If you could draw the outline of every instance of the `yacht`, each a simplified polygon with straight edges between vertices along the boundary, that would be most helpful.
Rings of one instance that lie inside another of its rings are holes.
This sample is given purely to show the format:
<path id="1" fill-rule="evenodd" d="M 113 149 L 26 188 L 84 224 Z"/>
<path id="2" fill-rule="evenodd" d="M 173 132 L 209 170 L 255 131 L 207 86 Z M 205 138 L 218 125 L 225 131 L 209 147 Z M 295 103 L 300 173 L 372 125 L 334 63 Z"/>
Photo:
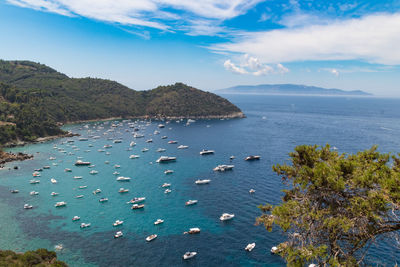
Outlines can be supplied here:
<path id="1" fill-rule="evenodd" d="M 223 213 L 220 218 L 221 221 L 224 221 L 229 220 L 235 217 L 235 216 L 234 214 L 224 213 Z"/>
<path id="2" fill-rule="evenodd" d="M 116 220 L 113 224 L 114 227 L 116 227 L 123 224 L 124 222 L 125 221 Z"/>
<path id="3" fill-rule="evenodd" d="M 66 172 L 72 172 L 72 169 L 66 168 L 63 170 Z"/>
<path id="4" fill-rule="evenodd" d="M 184 145 L 180 145 L 176 148 L 181 149 L 186 149 L 190 146 Z"/>
<path id="5" fill-rule="evenodd" d="M 148 148 L 144 148 L 140 151 L 145 152 L 149 151 L 149 149 Z"/>
<path id="6" fill-rule="evenodd" d="M 165 125 L 164 124 L 160 124 L 159 123 L 158 128 L 165 128 Z"/>
<path id="7" fill-rule="evenodd" d="M 168 144 L 177 144 L 178 142 L 174 140 L 170 140 L 172 141 L 168 141 Z"/>
<path id="8" fill-rule="evenodd" d="M 162 136 L 161 139 L 167 139 L 169 137 L 165 136 Z"/>
<path id="9" fill-rule="evenodd" d="M 159 148 L 158 147 L 157 152 L 164 152 L 167 150 L 163 148 Z"/>
<path id="10" fill-rule="evenodd" d="M 94 193 L 95 195 L 102 192 L 101 191 L 100 189 L 97 189 L 93 191 L 93 195 Z"/>
<path id="11" fill-rule="evenodd" d="M 220 171 L 222 172 L 228 170 L 232 170 L 234 167 L 234 165 L 219 165 L 212 170 L 216 171 Z"/>
<path id="12" fill-rule="evenodd" d="M 112 175 L 119 175 L 120 173 L 116 171 L 112 173 L 114 174 Z"/>
<path id="13" fill-rule="evenodd" d="M 130 177 L 126 177 L 120 176 L 121 177 L 117 177 L 116 180 L 119 181 L 129 181 L 132 179 Z"/>
<path id="14" fill-rule="evenodd" d="M 99 201 L 101 203 L 109 201 L 108 200 L 108 198 L 100 198 Z"/>
<path id="15" fill-rule="evenodd" d="M 59 193 L 53 192 L 52 191 L 51 196 L 55 196 L 59 195 Z"/>
<path id="16" fill-rule="evenodd" d="M 250 189 L 249 192 L 249 193 L 253 194 L 251 193 L 255 193 L 255 190 L 254 189 Z"/>
<path id="17" fill-rule="evenodd" d="M 88 138 L 79 138 L 79 141 L 88 141 Z"/>
<path id="18" fill-rule="evenodd" d="M 78 199 L 80 198 L 83 198 L 85 196 L 83 195 L 78 195 L 74 197 Z"/>
<path id="19" fill-rule="evenodd" d="M 28 204 L 24 204 L 24 209 L 32 209 L 33 207 L 33 206 Z"/>
<path id="20" fill-rule="evenodd" d="M 146 139 L 146 143 L 152 143 L 154 141 L 152 139 L 148 139 L 147 141 Z"/>
<path id="21" fill-rule="evenodd" d="M 79 186 L 79 189 L 84 189 L 88 187 L 85 185 L 81 186 Z"/>
<path id="22" fill-rule="evenodd" d="M 98 171 L 94 170 L 91 170 L 89 173 L 93 175 L 98 174 Z"/>
<path id="23" fill-rule="evenodd" d="M 197 204 L 198 200 L 189 200 L 184 204 L 187 206 Z"/>
<path id="24" fill-rule="evenodd" d="M 165 221 L 161 219 L 157 219 L 154 223 L 154 225 L 156 225 L 160 224 L 164 222 Z"/>
<path id="25" fill-rule="evenodd" d="M 40 180 L 38 180 L 32 179 L 31 181 L 30 179 L 30 184 L 36 184 L 40 183 Z"/>
<path id="26" fill-rule="evenodd" d="M 202 149 L 204 150 L 200 151 L 200 155 L 206 155 L 213 154 L 216 152 L 214 150 L 210 150 Z"/>
<path id="27" fill-rule="evenodd" d="M 15 189 L 9 191 L 12 193 L 19 193 L 19 190 Z"/>
<path id="28" fill-rule="evenodd" d="M 50 169 L 50 166 L 48 165 L 44 166 L 43 165 L 43 169 Z"/>
<path id="29" fill-rule="evenodd" d="M 84 177 L 80 176 L 75 176 L 72 178 L 77 179 L 82 179 Z"/>
<path id="30" fill-rule="evenodd" d="M 200 233 L 200 228 L 196 228 L 198 227 L 194 228 L 190 228 L 189 231 L 183 233 L 186 234 L 195 234 Z"/>
<path id="31" fill-rule="evenodd" d="M 199 179 L 195 181 L 195 184 L 199 185 L 206 184 L 210 183 L 211 180 L 207 179 L 204 179 L 202 180 Z"/>
<path id="32" fill-rule="evenodd" d="M 133 140 L 130 144 L 130 147 L 132 147 L 136 145 L 136 144 Z"/>
<path id="33" fill-rule="evenodd" d="M 245 250 L 250 252 L 251 251 L 253 250 L 256 245 L 255 243 L 252 243 L 248 244 L 245 248 Z"/>
<path id="34" fill-rule="evenodd" d="M 155 135 L 161 134 L 160 133 L 160 132 L 156 130 L 152 133 Z"/>
<path id="35" fill-rule="evenodd" d="M 81 223 L 80 228 L 86 228 L 91 226 L 91 224 L 89 223 Z"/>
<path id="36" fill-rule="evenodd" d="M 164 183 L 161 187 L 166 188 L 166 187 L 170 187 L 172 185 L 168 183 Z"/>
<path id="37" fill-rule="evenodd" d="M 91 162 L 86 162 L 81 160 L 77 160 L 75 163 L 75 166 L 87 166 L 91 164 Z"/>
<path id="38" fill-rule="evenodd" d="M 129 158 L 132 159 L 136 159 L 140 157 L 139 155 L 130 155 Z"/>
<path id="39" fill-rule="evenodd" d="M 34 177 L 39 177 L 42 175 L 38 172 L 33 172 L 32 175 Z"/>
<path id="40" fill-rule="evenodd" d="M 72 219 L 72 221 L 76 221 L 80 220 L 80 217 L 78 216 L 74 216 Z"/>
<path id="41" fill-rule="evenodd" d="M 197 254 L 197 252 L 187 252 L 183 255 L 183 259 L 185 260 L 195 257 Z"/>
<path id="42" fill-rule="evenodd" d="M 171 174 L 175 171 L 171 170 L 166 170 L 165 169 L 164 174 Z"/>
<path id="43" fill-rule="evenodd" d="M 115 233 L 114 238 L 118 238 L 123 236 L 123 235 L 122 231 L 118 231 L 117 233 L 116 231 L 116 235 Z"/>
<path id="44" fill-rule="evenodd" d="M 151 241 L 155 239 L 156 237 L 157 239 L 157 235 L 155 234 L 153 234 L 151 235 L 147 237 L 146 236 L 146 241 L 150 242 Z"/>
<path id="45" fill-rule="evenodd" d="M 143 204 L 135 204 L 133 205 L 132 205 L 131 209 L 139 209 L 144 208 L 145 205 Z"/>
<path id="46" fill-rule="evenodd" d="M 58 201 L 55 205 L 55 207 L 63 207 L 67 205 L 67 202 L 63 201 L 59 202 Z"/>
<path id="47" fill-rule="evenodd" d="M 134 204 L 139 203 L 145 201 L 146 198 L 144 197 L 136 197 L 132 199 L 127 203 L 130 204 Z"/>
<path id="48" fill-rule="evenodd" d="M 116 139 L 118 140 L 114 140 L 113 143 L 122 143 L 122 140 Z"/>
<path id="49" fill-rule="evenodd" d="M 155 161 L 158 163 L 168 163 L 166 162 L 176 161 L 176 157 L 162 156 L 160 158 Z"/>
<path id="50" fill-rule="evenodd" d="M 31 191 L 30 194 L 30 195 L 34 196 L 32 195 L 37 195 L 40 193 L 36 191 Z"/>
<path id="51" fill-rule="evenodd" d="M 256 155 L 252 155 L 247 157 L 244 159 L 247 161 L 259 160 L 261 157 Z"/>
<path id="52" fill-rule="evenodd" d="M 53 178 L 52 177 L 50 181 L 52 181 L 50 182 L 54 184 L 57 183 L 57 180 Z"/>
<path id="53" fill-rule="evenodd" d="M 113 168 L 117 168 L 115 169 L 120 168 L 121 168 L 121 166 L 117 164 L 113 166 L 115 167 Z"/>
<path id="54" fill-rule="evenodd" d="M 125 193 L 129 192 L 129 189 L 121 188 L 120 188 L 118 192 L 121 193 Z"/>
<path id="55" fill-rule="evenodd" d="M 108 148 L 112 148 L 112 145 L 111 145 L 107 144 L 109 145 L 104 145 L 103 148 L 108 149 Z"/>
<path id="56" fill-rule="evenodd" d="M 172 191 L 169 189 L 167 189 L 163 192 L 166 194 L 170 193 Z"/>

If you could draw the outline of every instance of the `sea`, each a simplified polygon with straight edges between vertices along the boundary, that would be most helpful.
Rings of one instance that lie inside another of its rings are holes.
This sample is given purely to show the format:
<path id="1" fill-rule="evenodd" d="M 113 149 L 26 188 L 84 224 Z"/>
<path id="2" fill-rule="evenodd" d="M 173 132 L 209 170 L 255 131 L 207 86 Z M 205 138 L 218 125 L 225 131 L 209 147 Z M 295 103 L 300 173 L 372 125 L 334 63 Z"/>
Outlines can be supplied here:
<path id="1" fill-rule="evenodd" d="M 9 163 L 0 172 L 0 249 L 9 249 L 21 252 L 44 247 L 52 251 L 61 243 L 62 249 L 57 251 L 58 258 L 73 266 L 285 266 L 285 262 L 278 256 L 270 253 L 270 248 L 285 240 L 285 233 L 276 227 L 270 232 L 254 222 L 261 213 L 258 206 L 265 203 L 279 204 L 285 187 L 280 177 L 271 169 L 274 164 L 290 163 L 288 154 L 297 146 L 304 144 L 330 145 L 342 153 L 354 153 L 377 145 L 380 152 L 400 153 L 400 99 L 365 97 L 342 97 L 247 95 L 223 95 L 243 110 L 247 117 L 242 119 L 210 120 L 160 122 L 110 121 L 65 125 L 64 129 L 81 135 L 73 137 L 57 139 L 43 143 L 14 148 L 9 151 L 33 154 L 33 160 Z M 371 246 L 366 258 L 367 263 L 378 266 L 393 266 L 400 257 L 399 245 L 393 240 L 378 240 L 377 244 Z M 146 197 L 144 209 L 133 210 L 127 202 L 134 197 Z M 234 169 L 216 173 L 213 168 L 221 164 L 233 164 Z M 177 157 L 177 161 L 163 164 L 155 161 L 161 156 Z M 92 167 L 78 167 L 73 164 L 79 159 L 91 162 Z M 232 213 L 236 216 L 230 221 L 219 221 L 222 213 Z M 188 251 L 194 251 L 198 254 L 190 260 L 183 260 L 182 255 Z M 41 177 L 32 177 L 34 170 L 47 165 L 51 167 L 40 172 Z M 182 234 L 195 226 L 201 229 L 200 234 Z M 244 161 L 248 155 L 259 155 L 262 159 L 255 161 Z M 216 151 L 211 155 L 199 155 L 202 148 Z M 197 179 L 211 179 L 209 184 L 195 185 Z M 244 251 L 246 245 L 253 242 L 257 244 L 251 252 Z M 131 177 L 130 182 L 120 182 L 115 179 L 119 176 Z M 144 239 L 151 234 L 158 234 L 157 238 L 149 243 Z M 66 207 L 55 208 L 55 202 L 66 201 Z M 185 206 L 187 200 L 198 200 L 197 205 Z M 115 220 L 124 220 L 123 226 L 113 227 Z M 123 238 L 113 238 L 117 231 L 123 231 Z M 165 193 L 164 183 L 170 183 L 170 193 Z M 80 223 L 91 223 L 90 227 L 80 229 Z M 32 205 L 34 209 L 22 209 L 25 203 Z M 130 189 L 128 193 L 118 193 L 120 188 Z M 165 223 L 154 225 L 156 219 L 163 219 Z M 31 179 L 41 180 L 39 184 L 30 184 Z M 133 133 L 143 134 L 142 138 L 134 138 Z M 74 216 L 80 216 L 80 221 L 71 221 Z M 172 174 L 164 174 L 166 169 L 174 170 Z M 187 149 L 178 149 L 178 145 L 187 145 Z M 19 189 L 18 194 L 9 193 L 13 189 Z M 157 148 L 165 148 L 166 152 L 157 152 Z M 95 189 L 101 189 L 101 193 L 93 195 Z M 108 198 L 107 202 L 99 202 L 99 198 Z M 39 195 L 30 195 L 30 191 L 37 191 Z M 57 183 L 51 183 L 51 178 L 57 179 Z M 168 144 L 175 139 L 178 144 Z M 129 155 L 139 155 L 135 160 Z M 161 122 L 165 128 L 157 128 Z M 87 137 L 87 142 L 78 140 Z M 95 169 L 98 174 L 89 174 Z M 73 178 L 82 175 L 82 180 Z M 60 193 L 51 197 L 52 192 Z M 132 141 L 137 144 L 130 147 Z"/>

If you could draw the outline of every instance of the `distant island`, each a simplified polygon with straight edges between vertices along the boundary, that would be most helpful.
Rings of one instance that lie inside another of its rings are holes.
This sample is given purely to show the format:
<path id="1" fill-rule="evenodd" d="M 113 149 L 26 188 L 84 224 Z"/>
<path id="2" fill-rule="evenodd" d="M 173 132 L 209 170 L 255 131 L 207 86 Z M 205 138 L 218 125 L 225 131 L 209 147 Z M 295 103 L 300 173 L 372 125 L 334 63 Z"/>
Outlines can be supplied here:
<path id="1" fill-rule="evenodd" d="M 224 98 L 209 92 L 205 92 L 181 83 L 165 86 L 160 86 L 154 89 L 146 91 L 136 91 L 114 81 L 94 78 L 71 78 L 45 65 L 29 61 L 8 61 L 0 60 L 0 145 L 21 144 L 34 141 L 47 136 L 63 136 L 67 134 L 59 127 L 65 123 L 112 118 L 146 118 L 150 119 L 201 118 L 235 118 L 244 116 L 240 109 Z"/>
<path id="2" fill-rule="evenodd" d="M 287 95 L 320 95 L 343 96 L 368 96 L 372 95 L 372 94 L 359 90 L 347 91 L 339 89 L 328 89 L 319 87 L 302 85 L 290 84 L 264 84 L 260 85 L 242 85 L 213 91 L 219 94 L 264 94 Z"/>

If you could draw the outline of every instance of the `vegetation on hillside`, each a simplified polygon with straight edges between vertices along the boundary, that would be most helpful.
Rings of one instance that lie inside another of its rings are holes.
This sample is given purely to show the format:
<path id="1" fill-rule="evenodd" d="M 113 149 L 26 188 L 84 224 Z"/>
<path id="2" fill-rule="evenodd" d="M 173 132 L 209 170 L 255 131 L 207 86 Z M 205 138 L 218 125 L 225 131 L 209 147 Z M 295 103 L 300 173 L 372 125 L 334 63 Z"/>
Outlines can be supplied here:
<path id="1" fill-rule="evenodd" d="M 53 251 L 49 251 L 45 249 L 39 249 L 35 251 L 28 251 L 24 253 L 16 253 L 12 251 L 8 250 L 0 250 L 0 267 L 35 267 L 33 266 L 42 267 L 67 267 L 67 264 L 61 261 L 57 260 L 57 254 Z"/>
<path id="2" fill-rule="evenodd" d="M 400 226 L 400 155 L 396 156 L 378 153 L 375 147 L 355 154 L 347 155 L 332 151 L 328 145 L 324 147 L 302 145 L 295 148 L 294 152 L 290 153 L 291 165 L 277 165 L 272 168 L 291 188 L 284 191 L 281 205 L 273 206 L 268 204 L 259 207 L 263 213 L 256 221 L 262 224 L 271 232 L 274 223 L 288 234 L 288 240 L 278 246 L 279 253 L 287 262 L 289 266 L 304 266 L 309 263 L 314 263 L 320 266 L 357 266 L 362 264 L 369 247 L 379 238 L 395 238 Z"/>
<path id="3" fill-rule="evenodd" d="M 135 91 L 114 81 L 90 78 L 74 79 L 60 73 L 44 65 L 28 61 L 0 61 L 0 144 L 19 139 L 28 141 L 40 137 L 63 133 L 56 124 L 83 120 L 102 119 L 112 117 L 185 117 L 230 116 L 240 112 L 238 108 L 227 100 L 214 94 L 199 90 L 181 83 L 168 86 L 162 86 L 149 91 Z"/>

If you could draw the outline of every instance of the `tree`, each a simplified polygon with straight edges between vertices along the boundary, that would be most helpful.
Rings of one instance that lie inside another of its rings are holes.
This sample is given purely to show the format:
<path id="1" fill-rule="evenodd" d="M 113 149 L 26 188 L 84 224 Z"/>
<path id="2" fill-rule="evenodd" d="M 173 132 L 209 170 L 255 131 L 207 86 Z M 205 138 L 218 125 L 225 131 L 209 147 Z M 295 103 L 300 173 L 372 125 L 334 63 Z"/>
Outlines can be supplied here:
<path id="1" fill-rule="evenodd" d="M 369 247 L 380 238 L 393 238 L 400 228 L 400 154 L 396 155 L 378 153 L 376 145 L 369 150 L 348 155 L 331 150 L 329 144 L 324 147 L 303 145 L 295 148 L 294 152 L 290 153 L 291 165 L 274 165 L 273 169 L 291 189 L 283 190 L 282 204 L 274 206 L 267 204 L 260 207 L 262 215 L 256 219 L 257 223 L 264 225 L 269 232 L 273 225 L 277 225 L 287 234 L 288 240 L 278 246 L 278 252 L 287 262 L 289 266 L 303 266 L 308 263 L 315 263 L 320 265 L 343 266 L 354 266 L 362 263 Z"/>

